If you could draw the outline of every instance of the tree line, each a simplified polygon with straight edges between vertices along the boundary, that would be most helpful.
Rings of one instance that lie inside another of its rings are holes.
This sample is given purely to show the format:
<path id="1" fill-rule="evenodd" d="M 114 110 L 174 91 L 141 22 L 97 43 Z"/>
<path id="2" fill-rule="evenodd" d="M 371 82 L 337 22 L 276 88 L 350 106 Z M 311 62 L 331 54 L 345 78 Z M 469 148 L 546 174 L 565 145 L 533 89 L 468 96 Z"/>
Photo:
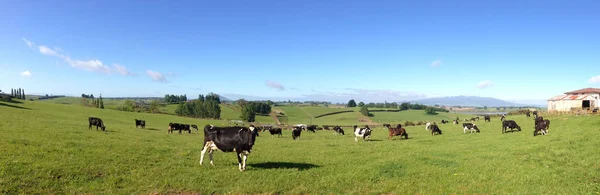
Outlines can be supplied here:
<path id="1" fill-rule="evenodd" d="M 267 115 L 271 113 L 271 105 L 273 105 L 271 101 L 246 101 L 245 99 L 241 99 L 236 101 L 236 103 L 241 109 L 240 119 L 249 122 L 255 122 L 257 114 L 262 115 Z"/>
<path id="2" fill-rule="evenodd" d="M 26 98 L 24 91 L 24 89 L 20 88 L 16 89 L 11 89 L 11 96 L 15 98 L 25 100 Z"/>
<path id="3" fill-rule="evenodd" d="M 84 106 L 98 108 L 102 109 L 106 108 L 104 106 L 103 99 L 101 95 L 100 96 L 99 98 L 93 98 L 93 94 L 88 95 L 90 96 L 83 94 L 82 95 L 81 104 Z M 87 99 L 91 99 L 91 101 L 89 100 Z M 83 96 L 85 95 L 85 97 Z"/>
<path id="4" fill-rule="evenodd" d="M 219 119 L 221 113 L 220 104 L 220 99 L 218 95 L 210 92 L 207 96 L 199 95 L 199 98 L 195 100 L 183 102 L 180 102 L 178 106 L 175 111 L 176 115 L 183 116 L 201 118 L 208 118 Z"/>

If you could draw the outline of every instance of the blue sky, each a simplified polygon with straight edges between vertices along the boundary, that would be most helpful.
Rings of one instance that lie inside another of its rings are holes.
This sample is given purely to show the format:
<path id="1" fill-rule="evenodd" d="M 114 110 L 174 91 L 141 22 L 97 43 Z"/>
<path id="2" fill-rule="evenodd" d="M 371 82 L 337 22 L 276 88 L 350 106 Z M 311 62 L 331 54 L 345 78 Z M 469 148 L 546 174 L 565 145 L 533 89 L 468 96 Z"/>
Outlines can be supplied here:
<path id="1" fill-rule="evenodd" d="M 442 96 L 471 95 L 497 98 L 514 101 L 543 103 L 549 97 L 585 87 L 600 87 L 600 26 L 599 1 L 525 1 L 339 1 L 176 1 L 2 1 L 0 8 L 0 87 L 4 91 L 21 86 L 27 93 L 76 95 L 94 93 L 108 97 L 127 96 L 162 96 L 167 93 L 182 94 L 194 97 L 201 93 L 215 92 L 234 99 L 241 97 L 252 99 L 263 97 L 274 99 L 346 101 L 351 97 L 360 101 L 399 101 Z"/>

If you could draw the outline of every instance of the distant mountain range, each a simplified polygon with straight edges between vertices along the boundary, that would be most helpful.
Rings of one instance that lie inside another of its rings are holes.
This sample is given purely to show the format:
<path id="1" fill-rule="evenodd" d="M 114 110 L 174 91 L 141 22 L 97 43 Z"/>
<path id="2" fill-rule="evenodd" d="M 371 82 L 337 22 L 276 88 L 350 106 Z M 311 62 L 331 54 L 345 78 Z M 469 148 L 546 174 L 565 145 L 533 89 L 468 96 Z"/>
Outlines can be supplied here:
<path id="1" fill-rule="evenodd" d="M 488 97 L 468 96 L 453 96 L 449 97 L 430 98 L 412 101 L 422 104 L 429 105 L 433 105 L 458 106 L 466 106 L 481 107 L 485 106 L 490 107 L 499 107 L 522 106 L 545 106 L 543 105 L 521 104 L 502 100 L 495 98 Z"/>

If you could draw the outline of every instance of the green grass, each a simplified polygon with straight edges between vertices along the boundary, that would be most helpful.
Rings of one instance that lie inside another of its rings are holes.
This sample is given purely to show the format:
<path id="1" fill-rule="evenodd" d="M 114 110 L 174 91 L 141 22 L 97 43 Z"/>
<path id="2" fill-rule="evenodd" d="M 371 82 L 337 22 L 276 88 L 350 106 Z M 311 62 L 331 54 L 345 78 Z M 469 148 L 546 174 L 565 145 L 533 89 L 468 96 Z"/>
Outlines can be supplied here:
<path id="1" fill-rule="evenodd" d="M 473 117 L 473 115 L 456 113 L 448 113 L 440 112 L 436 115 L 427 115 L 424 110 L 404 110 L 406 111 L 394 112 L 371 112 L 372 115 L 371 120 L 378 123 L 390 122 L 395 124 L 400 122 L 409 121 L 433 121 L 439 123 L 442 119 L 450 121 L 454 120 L 458 116 L 460 120 Z"/>
<path id="2" fill-rule="evenodd" d="M 215 166 L 197 164 L 202 146 L 202 134 L 195 131 L 191 134 L 166 134 L 167 122 L 193 123 L 202 126 L 209 123 L 217 124 L 223 121 L 210 121 L 166 115 L 125 112 L 87 108 L 79 106 L 27 101 L 23 103 L 0 103 L 0 194 L 71 194 L 75 193 L 114 194 L 183 193 L 189 192 L 212 193 L 234 193 L 345 194 L 538 194 L 592 194 L 600 191 L 600 153 L 599 116 L 568 116 L 548 117 L 552 122 L 549 136 L 532 137 L 533 120 L 523 116 L 509 117 L 521 125 L 523 132 L 501 134 L 499 119 L 493 118 L 491 123 L 477 122 L 482 134 L 464 134 L 459 125 L 440 125 L 444 135 L 431 136 L 422 126 L 406 128 L 410 135 L 408 140 L 386 140 L 387 131 L 374 130 L 373 141 L 355 143 L 351 135 L 335 136 L 329 131 L 320 131 L 314 134 L 303 132 L 300 140 L 292 141 L 289 131 L 284 131 L 284 138 L 272 138 L 264 132 L 258 138 L 248 161 L 248 171 L 242 172 L 237 171 L 237 160 L 234 154 L 217 152 L 215 156 Z M 87 119 L 90 115 L 104 119 L 108 132 L 87 129 Z M 134 118 L 146 119 L 147 129 L 135 129 Z"/>

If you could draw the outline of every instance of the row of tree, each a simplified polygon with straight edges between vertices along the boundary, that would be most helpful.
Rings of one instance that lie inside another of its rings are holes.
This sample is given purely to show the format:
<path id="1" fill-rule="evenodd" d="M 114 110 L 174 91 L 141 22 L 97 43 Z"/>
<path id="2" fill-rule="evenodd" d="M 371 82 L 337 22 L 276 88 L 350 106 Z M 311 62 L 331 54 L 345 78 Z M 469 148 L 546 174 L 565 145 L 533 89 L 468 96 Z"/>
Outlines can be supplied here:
<path id="1" fill-rule="evenodd" d="M 82 94 L 81 97 L 84 98 L 94 98 L 94 95 L 92 94 L 88 95 L 86 94 Z"/>
<path id="2" fill-rule="evenodd" d="M 203 97 L 201 94 L 198 99 L 190 101 L 182 102 L 179 105 L 174 112 L 178 115 L 183 116 L 201 118 L 208 118 L 219 119 L 221 114 L 220 103 L 220 98 L 215 94 L 211 93 Z"/>
<path id="3" fill-rule="evenodd" d="M 17 89 L 11 89 L 11 96 L 15 98 L 24 100 L 26 99 L 24 91 L 24 89 L 19 88 Z"/>
<path id="4" fill-rule="evenodd" d="M 240 119 L 249 122 L 254 122 L 256 118 L 256 114 L 267 115 L 272 112 L 271 111 L 271 104 L 268 104 L 273 102 L 268 101 L 246 101 L 245 99 L 241 99 L 236 101 L 236 104 L 242 108 L 241 111 Z"/>
<path id="5" fill-rule="evenodd" d="M 175 104 L 176 103 L 186 102 L 187 101 L 187 97 L 184 93 L 184 95 L 182 95 L 166 94 L 164 98 L 164 101 L 167 103 Z"/>

